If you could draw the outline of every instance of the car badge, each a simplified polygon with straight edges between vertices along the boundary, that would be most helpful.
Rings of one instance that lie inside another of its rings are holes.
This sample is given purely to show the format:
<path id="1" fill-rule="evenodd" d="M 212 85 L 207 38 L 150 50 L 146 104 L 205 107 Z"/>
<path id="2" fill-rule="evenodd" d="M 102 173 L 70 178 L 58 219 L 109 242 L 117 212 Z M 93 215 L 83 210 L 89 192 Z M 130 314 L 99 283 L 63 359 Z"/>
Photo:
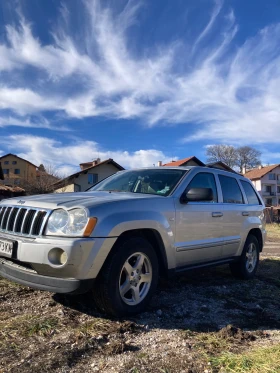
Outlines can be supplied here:
<path id="1" fill-rule="evenodd" d="M 26 202 L 24 200 L 21 200 L 17 201 L 17 203 L 22 205 Z"/>

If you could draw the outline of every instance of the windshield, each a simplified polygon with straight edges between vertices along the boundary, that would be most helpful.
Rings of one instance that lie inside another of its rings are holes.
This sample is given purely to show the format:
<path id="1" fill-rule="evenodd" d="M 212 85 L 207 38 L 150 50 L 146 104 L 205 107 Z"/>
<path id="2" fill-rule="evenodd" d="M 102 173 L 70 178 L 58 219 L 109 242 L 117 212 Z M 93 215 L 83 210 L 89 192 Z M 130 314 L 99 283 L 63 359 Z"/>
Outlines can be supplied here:
<path id="1" fill-rule="evenodd" d="M 89 191 L 103 191 L 126 192 L 149 194 L 168 196 L 172 191 L 186 172 L 188 170 L 166 169 L 143 169 L 141 170 L 122 171 L 115 174 L 89 189 Z"/>

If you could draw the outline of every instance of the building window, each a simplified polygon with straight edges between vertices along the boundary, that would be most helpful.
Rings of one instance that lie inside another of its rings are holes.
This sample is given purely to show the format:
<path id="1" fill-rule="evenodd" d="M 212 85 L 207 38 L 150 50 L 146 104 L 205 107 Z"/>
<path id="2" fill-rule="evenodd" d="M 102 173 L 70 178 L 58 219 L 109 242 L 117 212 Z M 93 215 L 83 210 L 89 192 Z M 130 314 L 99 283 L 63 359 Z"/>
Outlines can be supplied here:
<path id="1" fill-rule="evenodd" d="M 91 184 L 92 185 L 97 183 L 98 179 L 98 175 L 96 174 L 88 174 L 88 184 Z"/>
<path id="2" fill-rule="evenodd" d="M 17 164 L 17 161 L 12 161 L 12 164 L 15 165 Z"/>
<path id="3" fill-rule="evenodd" d="M 269 180 L 276 180 L 276 176 L 275 173 L 269 173 Z"/>
<path id="4" fill-rule="evenodd" d="M 267 198 L 266 201 L 266 205 L 268 206 L 272 206 L 272 199 L 271 198 Z"/>
<path id="5" fill-rule="evenodd" d="M 280 205 L 280 199 L 278 199 L 278 205 Z"/>
<path id="6" fill-rule="evenodd" d="M 9 169 L 3 169 L 3 174 L 5 175 L 9 175 Z"/>
<path id="7" fill-rule="evenodd" d="M 9 161 L 4 161 L 4 164 L 7 165 L 9 164 Z"/>
<path id="8" fill-rule="evenodd" d="M 278 186 L 277 189 L 277 193 L 280 193 L 280 186 Z"/>
<path id="9" fill-rule="evenodd" d="M 266 186 L 265 189 L 266 192 L 271 193 L 272 191 L 272 190 L 271 186 Z"/>
<path id="10" fill-rule="evenodd" d="M 16 185 L 20 185 L 20 179 L 18 178 L 19 179 L 14 179 L 14 184 Z"/>
<path id="11" fill-rule="evenodd" d="M 15 174 L 19 175 L 20 173 L 20 169 L 16 169 L 14 170 L 14 174 Z"/>

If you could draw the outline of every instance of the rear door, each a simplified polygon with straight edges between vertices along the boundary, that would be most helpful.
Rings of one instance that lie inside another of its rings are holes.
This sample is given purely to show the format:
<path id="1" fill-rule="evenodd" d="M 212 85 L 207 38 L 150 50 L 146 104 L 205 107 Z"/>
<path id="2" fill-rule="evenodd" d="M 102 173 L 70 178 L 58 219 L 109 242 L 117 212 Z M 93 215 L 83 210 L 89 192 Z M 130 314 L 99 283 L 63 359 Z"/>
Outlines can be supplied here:
<path id="1" fill-rule="evenodd" d="M 221 259 L 222 255 L 223 237 L 223 217 L 221 209 L 221 205 L 218 201 L 218 196 L 215 175 L 210 172 L 197 172 L 186 187 L 187 191 L 192 188 L 211 188 L 213 191 L 213 200 L 205 202 L 189 202 L 183 205 L 178 197 L 175 199 L 176 217 L 176 267 L 182 267 L 194 264 L 213 261 Z"/>
<path id="2" fill-rule="evenodd" d="M 232 257 L 236 255 L 241 244 L 243 228 L 248 211 L 247 204 L 245 204 L 245 200 L 238 181 L 237 178 L 222 174 L 219 174 L 218 177 L 220 183 L 223 201 L 223 228 L 224 244 L 222 252 L 223 258 L 228 258 Z"/>

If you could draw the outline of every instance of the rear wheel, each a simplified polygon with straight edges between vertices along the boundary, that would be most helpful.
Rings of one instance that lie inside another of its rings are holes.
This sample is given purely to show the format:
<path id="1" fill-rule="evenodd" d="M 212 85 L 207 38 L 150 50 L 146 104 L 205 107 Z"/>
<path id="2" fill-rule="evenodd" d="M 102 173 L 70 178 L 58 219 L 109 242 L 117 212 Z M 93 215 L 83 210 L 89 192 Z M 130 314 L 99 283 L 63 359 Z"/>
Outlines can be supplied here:
<path id="1" fill-rule="evenodd" d="M 150 243 L 145 239 L 141 237 L 131 237 L 126 240 L 118 243 L 109 256 L 98 277 L 94 286 L 93 293 L 97 306 L 108 314 L 115 316 L 128 316 L 140 312 L 145 309 L 151 298 L 156 288 L 158 279 L 158 260 L 154 249 Z"/>
<path id="2" fill-rule="evenodd" d="M 258 265 L 259 261 L 259 243 L 255 236 L 249 235 L 245 243 L 242 254 L 240 258 L 237 262 L 230 264 L 230 268 L 233 275 L 238 278 L 243 279 L 250 279 L 254 277 L 257 270 Z"/>

